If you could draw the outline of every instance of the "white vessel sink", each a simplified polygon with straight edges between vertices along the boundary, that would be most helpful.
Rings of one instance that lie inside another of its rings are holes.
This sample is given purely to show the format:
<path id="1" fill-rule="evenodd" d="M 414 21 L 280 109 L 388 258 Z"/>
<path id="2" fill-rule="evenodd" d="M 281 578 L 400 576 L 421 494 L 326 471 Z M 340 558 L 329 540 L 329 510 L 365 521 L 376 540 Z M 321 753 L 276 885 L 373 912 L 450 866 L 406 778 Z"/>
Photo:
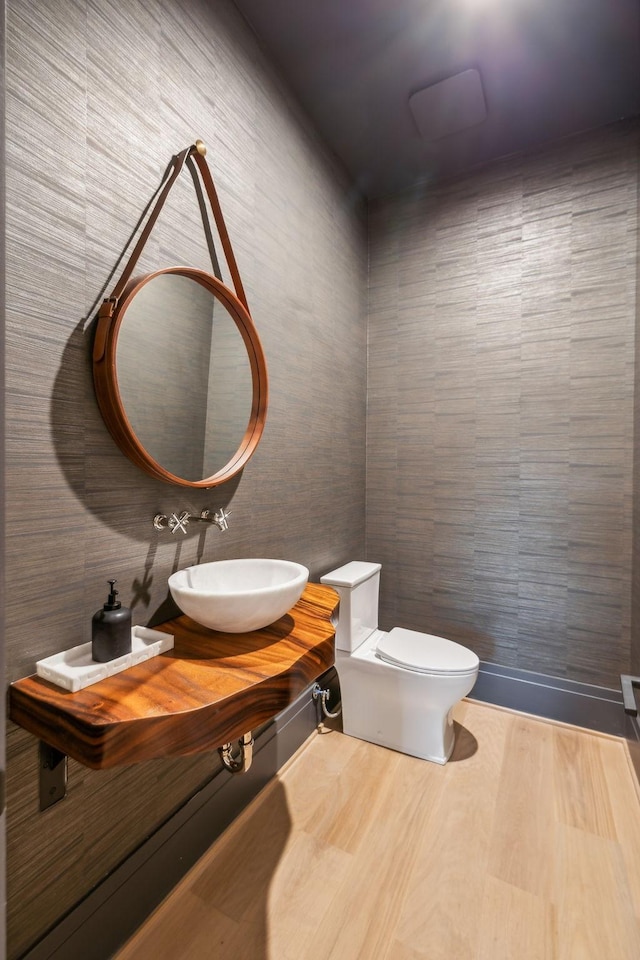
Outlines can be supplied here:
<path id="1" fill-rule="evenodd" d="M 260 629 L 280 618 L 298 601 L 308 581 L 309 572 L 307 568 L 295 562 L 281 560 L 248 558 L 210 562 L 177 571 L 169 577 L 168 582 L 172 596 L 183 612 L 202 625 L 218 631 L 238 633 Z"/>

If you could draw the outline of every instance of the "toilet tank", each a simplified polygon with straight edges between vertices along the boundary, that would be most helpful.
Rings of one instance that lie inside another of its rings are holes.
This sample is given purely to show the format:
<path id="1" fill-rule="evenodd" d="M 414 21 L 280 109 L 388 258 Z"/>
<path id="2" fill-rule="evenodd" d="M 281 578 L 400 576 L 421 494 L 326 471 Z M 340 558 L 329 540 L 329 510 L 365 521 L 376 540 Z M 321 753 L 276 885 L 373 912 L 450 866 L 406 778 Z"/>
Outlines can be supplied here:
<path id="1" fill-rule="evenodd" d="M 322 583 L 332 586 L 339 593 L 340 601 L 336 631 L 336 648 L 343 651 L 352 652 L 365 641 L 378 626 L 378 610 L 379 584 L 381 564 L 357 561 L 352 561 L 341 567 L 326 574 L 320 578 Z"/>

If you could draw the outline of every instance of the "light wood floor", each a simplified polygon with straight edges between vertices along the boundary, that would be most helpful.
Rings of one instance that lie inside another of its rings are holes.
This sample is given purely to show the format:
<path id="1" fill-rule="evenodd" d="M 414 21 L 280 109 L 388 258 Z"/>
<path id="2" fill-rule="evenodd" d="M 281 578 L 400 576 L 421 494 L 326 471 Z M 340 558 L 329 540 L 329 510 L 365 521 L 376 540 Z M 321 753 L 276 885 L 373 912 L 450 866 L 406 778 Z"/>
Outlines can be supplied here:
<path id="1" fill-rule="evenodd" d="M 332 732 L 314 736 L 209 851 L 118 954 L 117 960 L 432 960 L 638 960 L 640 956 L 640 800 L 623 741 L 465 701 L 457 707 L 458 735 L 454 758 L 445 766 L 420 761 Z"/>

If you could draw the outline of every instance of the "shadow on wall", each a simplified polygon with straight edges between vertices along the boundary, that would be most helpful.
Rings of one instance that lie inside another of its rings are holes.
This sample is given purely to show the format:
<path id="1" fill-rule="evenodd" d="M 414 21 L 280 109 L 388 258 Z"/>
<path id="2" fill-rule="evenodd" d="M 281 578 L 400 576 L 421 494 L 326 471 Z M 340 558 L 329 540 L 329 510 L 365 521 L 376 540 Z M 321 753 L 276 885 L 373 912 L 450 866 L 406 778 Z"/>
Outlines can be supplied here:
<path id="1" fill-rule="evenodd" d="M 118 960 L 137 960 L 141 957 L 166 956 L 215 957 L 219 960 L 237 960 L 242 957 L 260 960 L 285 955 L 271 939 L 268 921 L 270 896 L 276 897 L 279 904 L 295 901 L 296 878 L 279 865 L 291 831 L 291 819 L 284 789 L 279 781 L 272 781 L 271 785 L 200 861 L 167 898 L 160 909 L 113 959 Z M 298 935 L 304 944 L 305 931 L 293 919 L 290 930 L 279 913 L 279 930 L 286 930 L 287 942 L 280 945 L 283 949 L 292 947 Z"/>
<path id="2" fill-rule="evenodd" d="M 84 507 L 106 525 L 140 543 L 149 543 L 152 517 L 156 511 L 183 509 L 198 515 L 205 505 L 213 512 L 221 508 L 228 509 L 242 477 L 242 472 L 218 487 L 209 490 L 175 486 L 148 476 L 124 455 L 110 435 L 102 418 L 94 391 L 91 358 L 94 324 L 81 319 L 66 343 L 52 391 L 50 416 L 52 440 L 57 458 L 68 485 Z M 202 535 L 206 525 L 194 523 L 186 536 Z M 159 409 L 157 418 L 162 419 L 163 413 Z"/>
<path id="3" fill-rule="evenodd" d="M 50 422 L 51 442 L 63 478 L 54 478 L 51 468 L 42 474 L 49 498 L 56 495 L 55 483 L 59 490 L 57 506 L 60 515 L 65 514 L 66 530 L 82 531 L 86 541 L 91 543 L 98 564 L 104 556 L 117 557 L 121 580 L 130 578 L 126 604 L 134 610 L 135 622 L 145 622 L 152 626 L 179 614 L 166 586 L 167 575 L 186 565 L 200 562 L 212 548 L 213 531 L 210 524 L 193 522 L 188 526 L 186 535 L 173 536 L 166 531 L 153 531 L 153 518 L 156 513 L 170 514 L 185 510 L 197 517 L 205 507 L 213 513 L 222 508 L 228 511 L 242 478 L 242 472 L 218 487 L 207 490 L 178 486 L 150 477 L 126 457 L 112 438 L 101 416 L 94 390 L 91 357 L 94 327 L 81 319 L 66 342 L 50 397 Z M 233 536 L 226 534 L 232 538 L 221 545 L 226 550 L 233 549 Z M 154 575 L 159 562 L 160 576 Z M 65 480 L 71 494 L 64 487 Z"/>

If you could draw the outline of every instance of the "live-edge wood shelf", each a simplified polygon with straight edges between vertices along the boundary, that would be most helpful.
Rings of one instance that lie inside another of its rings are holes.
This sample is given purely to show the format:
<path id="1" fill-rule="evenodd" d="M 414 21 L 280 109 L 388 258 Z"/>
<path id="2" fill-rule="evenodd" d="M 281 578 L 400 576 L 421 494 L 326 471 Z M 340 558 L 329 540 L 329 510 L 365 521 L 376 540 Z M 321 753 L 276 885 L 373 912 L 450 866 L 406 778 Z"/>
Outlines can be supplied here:
<path id="1" fill-rule="evenodd" d="M 234 740 L 272 718 L 292 702 L 295 697 L 334 663 L 335 631 L 330 619 L 339 599 L 332 588 L 310 582 L 293 610 L 265 629 L 244 634 L 227 634 L 206 629 L 183 615 L 154 628 L 175 635 L 174 649 L 75 693 L 67 692 L 35 675 L 14 682 L 9 689 L 9 715 L 12 720 L 54 748 L 93 769 L 104 769 L 162 757 L 187 755 L 214 748 Z"/>

